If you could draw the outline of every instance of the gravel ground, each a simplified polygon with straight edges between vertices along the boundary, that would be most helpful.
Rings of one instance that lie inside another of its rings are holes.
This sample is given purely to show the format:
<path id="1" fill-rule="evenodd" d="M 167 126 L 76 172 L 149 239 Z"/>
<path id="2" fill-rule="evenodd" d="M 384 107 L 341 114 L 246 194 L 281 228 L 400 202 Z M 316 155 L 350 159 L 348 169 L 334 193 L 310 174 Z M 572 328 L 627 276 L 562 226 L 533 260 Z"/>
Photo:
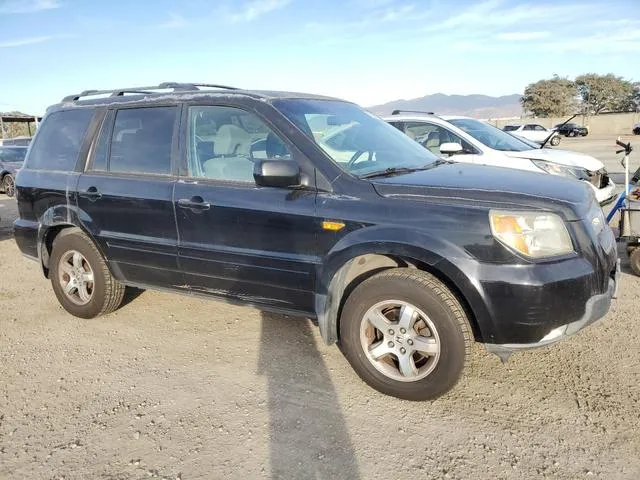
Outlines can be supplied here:
<path id="1" fill-rule="evenodd" d="M 137 292 L 122 309 L 104 318 L 88 321 L 70 317 L 59 306 L 47 280 L 42 277 L 37 264 L 20 257 L 9 229 L 16 212 L 14 201 L 0 195 L 0 479 L 118 479 L 317 478 L 586 479 L 639 479 L 640 475 L 640 337 L 638 329 L 640 280 L 625 271 L 617 300 L 606 318 L 574 337 L 552 347 L 514 355 L 506 365 L 477 345 L 462 381 L 450 394 L 434 402 L 410 403 L 382 396 L 359 381 L 336 347 L 325 347 L 311 321 L 266 314 L 254 309 L 163 293 Z M 584 151 L 593 150 L 596 140 L 580 139 L 562 142 Z"/>

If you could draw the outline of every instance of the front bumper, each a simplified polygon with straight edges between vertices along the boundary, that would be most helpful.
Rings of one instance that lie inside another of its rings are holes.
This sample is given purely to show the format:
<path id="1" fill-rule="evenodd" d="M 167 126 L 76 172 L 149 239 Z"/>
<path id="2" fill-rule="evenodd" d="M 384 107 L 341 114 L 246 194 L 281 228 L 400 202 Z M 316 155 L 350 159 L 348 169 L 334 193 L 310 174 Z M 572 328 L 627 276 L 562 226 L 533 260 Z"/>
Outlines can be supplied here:
<path id="1" fill-rule="evenodd" d="M 619 284 L 620 272 L 620 261 L 618 260 L 616 264 L 616 268 L 614 277 L 609 279 L 607 291 L 601 294 L 597 294 L 588 299 L 586 303 L 585 313 L 580 319 L 564 325 L 554 328 L 541 339 L 539 341 L 531 343 L 513 343 L 501 344 L 485 343 L 486 350 L 499 356 L 503 362 L 507 360 L 511 354 L 517 351 L 525 350 L 543 347 L 565 339 L 577 333 L 606 315 L 610 307 L 612 299 L 616 297 L 617 289 Z"/>
<path id="2" fill-rule="evenodd" d="M 606 205 L 614 201 L 617 197 L 616 191 L 616 187 L 615 183 L 610 179 L 607 186 L 600 188 L 598 188 L 594 185 L 590 183 L 589 184 L 593 189 L 598 203 L 602 206 Z"/>

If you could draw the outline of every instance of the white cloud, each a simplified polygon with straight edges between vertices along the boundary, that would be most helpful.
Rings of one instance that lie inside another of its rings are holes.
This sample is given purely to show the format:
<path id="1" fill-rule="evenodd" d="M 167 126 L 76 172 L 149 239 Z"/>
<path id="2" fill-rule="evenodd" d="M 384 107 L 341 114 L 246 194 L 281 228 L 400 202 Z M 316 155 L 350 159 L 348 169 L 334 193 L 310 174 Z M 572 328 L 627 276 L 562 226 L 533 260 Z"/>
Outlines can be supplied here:
<path id="1" fill-rule="evenodd" d="M 525 31 L 519 32 L 515 31 L 513 32 L 505 32 L 495 35 L 495 38 L 499 40 L 510 41 L 524 41 L 535 40 L 549 37 L 551 32 L 545 31 L 533 31 L 529 32 Z"/>
<path id="2" fill-rule="evenodd" d="M 244 5 L 244 6 L 239 12 L 229 14 L 229 19 L 233 22 L 250 22 L 260 17 L 273 11 L 281 9 L 287 6 L 292 0 L 252 0 Z"/>
<path id="3" fill-rule="evenodd" d="M 171 29 L 182 28 L 189 26 L 189 22 L 182 16 L 178 14 L 174 13 L 170 13 L 168 20 L 159 24 L 158 27 L 163 28 L 167 28 Z"/>
<path id="4" fill-rule="evenodd" d="M 0 14 L 11 14 L 32 13 L 60 8 L 62 4 L 59 0 L 7 0 L 3 1 L 0 1 Z"/>
<path id="5" fill-rule="evenodd" d="M 65 38 L 73 38 L 75 35 L 48 35 L 44 36 L 40 36 L 20 38 L 17 39 L 0 42 L 0 48 L 8 48 L 24 46 L 42 43 L 47 42 L 53 40 Z"/>

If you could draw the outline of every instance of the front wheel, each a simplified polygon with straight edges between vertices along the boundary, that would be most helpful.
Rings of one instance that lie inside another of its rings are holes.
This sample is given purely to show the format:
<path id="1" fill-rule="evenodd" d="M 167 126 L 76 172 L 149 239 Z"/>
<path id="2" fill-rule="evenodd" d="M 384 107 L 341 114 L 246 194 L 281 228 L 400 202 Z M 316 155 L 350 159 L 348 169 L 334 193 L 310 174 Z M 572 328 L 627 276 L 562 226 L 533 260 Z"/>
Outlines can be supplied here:
<path id="1" fill-rule="evenodd" d="M 561 140 L 559 136 L 555 136 L 551 138 L 550 143 L 552 146 L 556 146 L 559 145 Z"/>
<path id="2" fill-rule="evenodd" d="M 3 177 L 2 182 L 2 188 L 5 194 L 9 197 L 13 197 L 15 193 L 15 183 L 13 177 L 9 174 L 8 174 Z"/>
<path id="3" fill-rule="evenodd" d="M 415 269 L 402 268 L 384 271 L 362 282 L 347 298 L 340 319 L 340 346 L 345 356 L 359 376 L 370 386 L 382 393 L 407 400 L 425 400 L 437 398 L 452 388 L 458 382 L 471 348 L 472 334 L 465 312 L 457 299 L 447 287 L 432 275 Z"/>

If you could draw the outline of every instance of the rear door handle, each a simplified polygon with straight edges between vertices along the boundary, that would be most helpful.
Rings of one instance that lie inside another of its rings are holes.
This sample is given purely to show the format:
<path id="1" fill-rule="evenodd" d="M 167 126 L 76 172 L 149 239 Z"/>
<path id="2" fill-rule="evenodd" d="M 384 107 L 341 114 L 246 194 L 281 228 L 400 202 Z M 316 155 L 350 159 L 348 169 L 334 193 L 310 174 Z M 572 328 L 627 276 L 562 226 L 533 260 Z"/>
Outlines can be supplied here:
<path id="1" fill-rule="evenodd" d="M 96 187 L 92 186 L 85 191 L 83 191 L 79 192 L 79 197 L 84 198 L 95 201 L 96 200 L 102 197 L 102 195 L 98 190 Z"/>
<path id="2" fill-rule="evenodd" d="M 202 197 L 198 196 L 194 196 L 189 199 L 185 198 L 179 199 L 177 202 L 178 206 L 181 208 L 193 210 L 206 210 L 210 209 L 211 205 L 209 202 L 205 202 Z"/>

